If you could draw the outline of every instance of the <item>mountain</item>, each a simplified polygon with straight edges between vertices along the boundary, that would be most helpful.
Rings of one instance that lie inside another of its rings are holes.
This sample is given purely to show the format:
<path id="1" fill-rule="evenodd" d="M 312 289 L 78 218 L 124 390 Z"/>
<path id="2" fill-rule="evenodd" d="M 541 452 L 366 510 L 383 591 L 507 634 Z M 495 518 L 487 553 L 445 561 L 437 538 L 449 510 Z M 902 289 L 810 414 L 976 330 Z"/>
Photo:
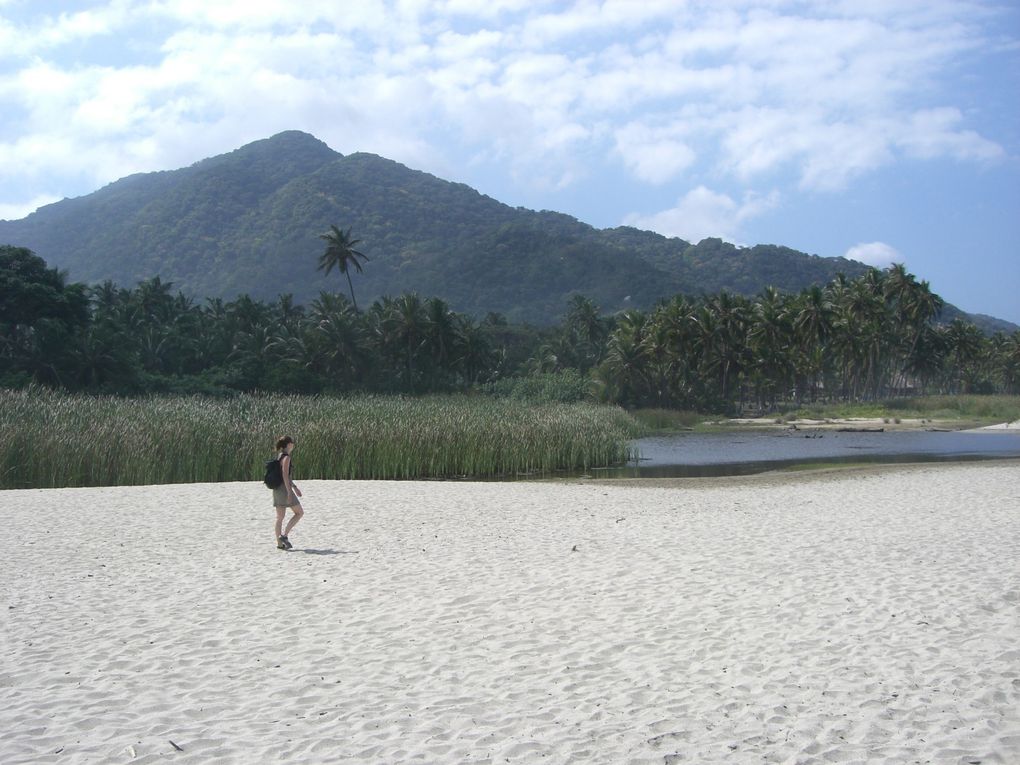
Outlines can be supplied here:
<path id="1" fill-rule="evenodd" d="M 740 248 L 713 238 L 695 244 L 628 227 L 600 230 L 560 213 L 509 207 L 462 184 L 452 183 L 371 154 L 341 155 L 311 135 L 291 130 L 178 170 L 129 176 L 88 195 L 47 205 L 19 221 L 0 221 L 0 243 L 27 247 L 75 280 L 95 284 L 109 279 L 125 287 L 157 275 L 191 296 L 232 298 L 244 292 L 262 300 L 292 292 L 297 302 L 308 303 L 322 290 L 347 292 L 346 279 L 317 271 L 317 259 L 326 246 L 318 237 L 332 224 L 351 229 L 369 263 L 353 279 L 359 303 L 412 290 L 445 298 L 453 309 L 479 316 L 494 310 L 512 319 L 543 323 L 557 320 L 572 294 L 586 294 L 608 313 L 630 307 L 650 308 L 658 299 L 678 293 L 711 293 L 724 289 L 751 296 L 769 284 L 787 292 L 831 280 L 839 271 L 852 278 L 866 271 L 865 265 L 842 258 L 823 258 L 772 245 Z"/>

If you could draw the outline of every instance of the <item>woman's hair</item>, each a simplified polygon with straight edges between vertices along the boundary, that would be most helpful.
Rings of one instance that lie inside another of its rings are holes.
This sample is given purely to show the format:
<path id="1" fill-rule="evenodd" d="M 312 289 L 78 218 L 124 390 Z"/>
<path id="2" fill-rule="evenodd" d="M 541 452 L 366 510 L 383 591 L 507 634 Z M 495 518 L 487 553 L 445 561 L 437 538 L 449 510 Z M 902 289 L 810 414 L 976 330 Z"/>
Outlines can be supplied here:
<path id="1" fill-rule="evenodd" d="M 284 450 L 288 444 L 294 443 L 294 439 L 289 436 L 281 436 L 276 442 L 276 449 L 280 451 Z"/>

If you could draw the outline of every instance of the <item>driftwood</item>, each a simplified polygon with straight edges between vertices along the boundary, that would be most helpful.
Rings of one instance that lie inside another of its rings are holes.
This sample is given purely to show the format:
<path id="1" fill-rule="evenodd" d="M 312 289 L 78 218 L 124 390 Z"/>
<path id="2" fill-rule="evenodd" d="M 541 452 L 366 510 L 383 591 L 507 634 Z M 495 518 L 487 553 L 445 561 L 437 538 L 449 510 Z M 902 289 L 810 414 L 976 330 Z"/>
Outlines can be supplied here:
<path id="1" fill-rule="evenodd" d="M 843 428 L 839 428 L 836 432 L 861 432 L 865 433 L 878 432 L 884 432 L 884 428 L 880 427 L 876 428 L 858 427 L 845 427 Z"/>

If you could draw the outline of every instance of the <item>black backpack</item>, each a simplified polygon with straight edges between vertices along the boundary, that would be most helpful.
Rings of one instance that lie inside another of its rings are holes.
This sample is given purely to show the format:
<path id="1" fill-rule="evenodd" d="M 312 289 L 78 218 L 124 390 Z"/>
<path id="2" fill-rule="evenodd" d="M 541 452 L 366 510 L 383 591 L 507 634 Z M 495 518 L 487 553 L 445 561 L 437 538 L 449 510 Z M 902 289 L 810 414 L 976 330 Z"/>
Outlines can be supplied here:
<path id="1" fill-rule="evenodd" d="M 265 462 L 265 470 L 264 483 L 268 488 L 273 489 L 280 487 L 284 483 L 283 478 L 281 461 L 278 457 Z"/>

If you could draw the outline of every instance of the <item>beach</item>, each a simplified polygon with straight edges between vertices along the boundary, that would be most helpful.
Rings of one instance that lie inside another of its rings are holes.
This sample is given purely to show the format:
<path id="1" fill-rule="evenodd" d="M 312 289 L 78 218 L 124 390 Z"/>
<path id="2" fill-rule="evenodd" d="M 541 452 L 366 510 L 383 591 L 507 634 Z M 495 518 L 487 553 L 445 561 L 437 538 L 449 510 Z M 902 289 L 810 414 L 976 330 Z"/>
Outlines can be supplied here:
<path id="1" fill-rule="evenodd" d="M 291 535 L 292 552 L 275 549 L 270 491 L 256 483 L 1 491 L 7 545 L 1 561 L 0 763 L 533 763 L 1018 763 L 1020 755 L 1020 461 L 1004 461 L 713 479 L 658 481 L 440 482 L 300 481 L 307 516 Z"/>

